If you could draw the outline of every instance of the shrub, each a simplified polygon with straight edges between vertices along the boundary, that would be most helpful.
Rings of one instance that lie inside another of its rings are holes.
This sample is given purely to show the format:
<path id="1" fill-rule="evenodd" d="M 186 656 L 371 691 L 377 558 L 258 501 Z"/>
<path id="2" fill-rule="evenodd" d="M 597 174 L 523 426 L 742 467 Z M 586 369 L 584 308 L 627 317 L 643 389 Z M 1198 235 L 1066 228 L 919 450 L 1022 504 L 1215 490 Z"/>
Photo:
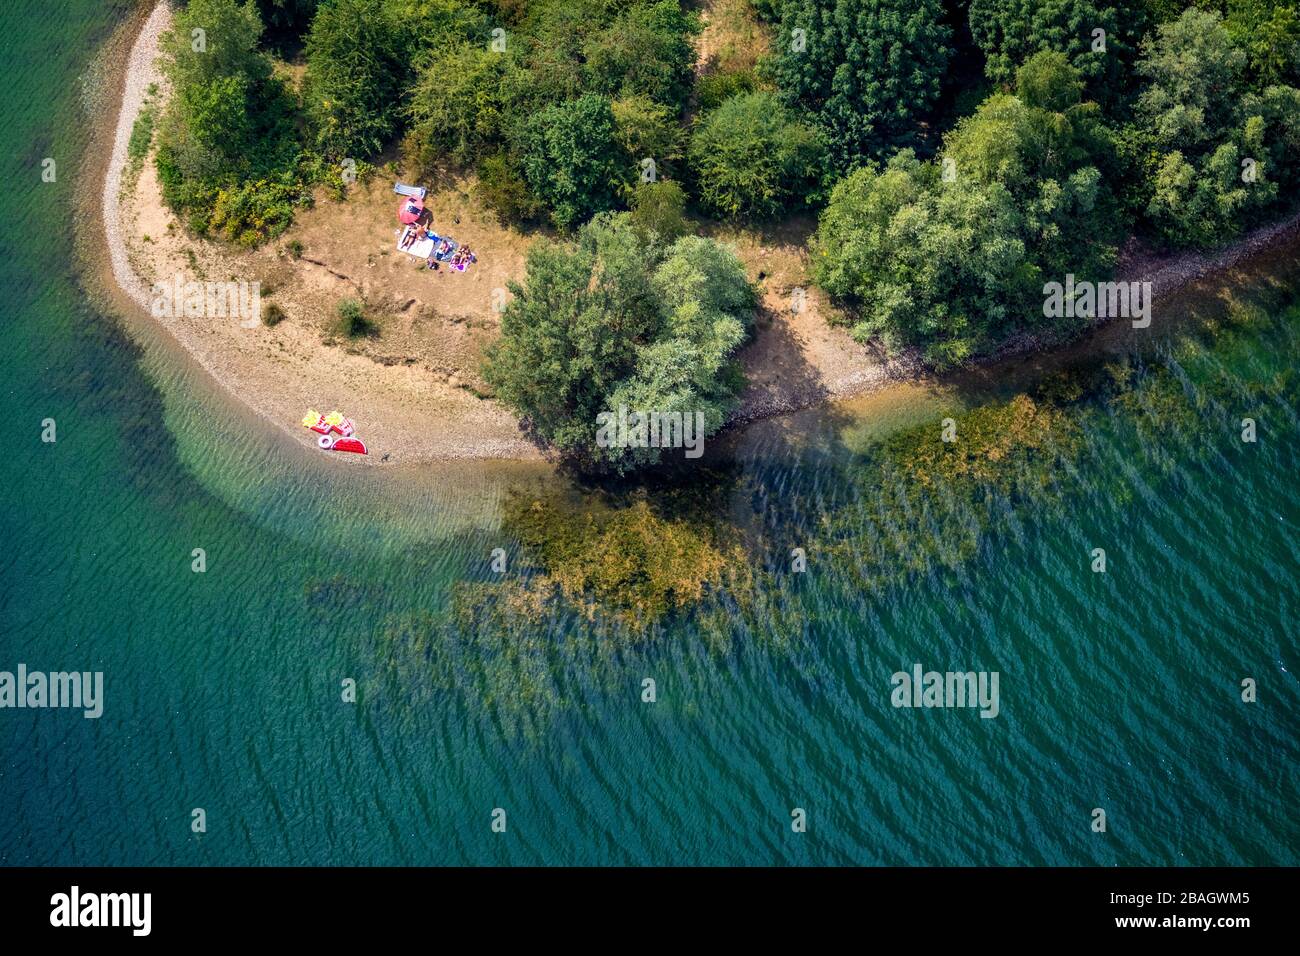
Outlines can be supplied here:
<path id="1" fill-rule="evenodd" d="M 265 326 L 272 327 L 276 326 L 286 318 L 286 314 L 278 304 L 271 302 L 265 304 L 262 311 L 262 322 Z"/>
<path id="2" fill-rule="evenodd" d="M 127 154 L 134 168 L 138 169 L 140 164 L 148 153 L 153 141 L 157 109 L 152 103 L 146 103 L 135 119 L 130 137 L 128 141 Z"/>
<path id="3" fill-rule="evenodd" d="M 782 106 L 773 93 L 761 92 L 734 96 L 702 119 L 692 136 L 689 153 L 691 167 L 697 179 L 700 203 L 711 213 L 724 217 L 750 216 L 758 218 L 774 217 L 803 202 L 817 180 L 822 153 L 817 133 Z"/>
<path id="4" fill-rule="evenodd" d="M 642 96 L 614 101 L 611 106 L 616 128 L 616 137 L 633 169 L 640 169 L 643 161 L 648 158 L 654 161 L 657 176 L 671 170 L 674 162 L 682 157 L 684 136 L 676 117 L 670 109 Z"/>
<path id="5" fill-rule="evenodd" d="M 497 214 L 502 221 L 513 223 L 526 223 L 536 220 L 545 214 L 545 207 L 532 195 L 527 184 L 509 157 L 504 154 L 496 154 L 486 158 L 478 165 L 475 192 L 477 199 Z"/>
<path id="6" fill-rule="evenodd" d="M 210 215 L 203 231 L 244 246 L 254 246 L 283 232 L 291 224 L 295 207 L 304 203 L 304 184 L 290 175 L 277 180 L 247 181 L 227 188 L 219 189 L 212 203 Z"/>
<path id="7" fill-rule="evenodd" d="M 670 242 L 690 232 L 690 225 L 685 217 L 686 194 L 678 183 L 668 180 L 640 183 L 633 192 L 631 217 L 634 224 L 643 231 L 652 232 L 665 242 Z"/>
<path id="8" fill-rule="evenodd" d="M 336 310 L 337 318 L 333 332 L 349 339 L 365 337 L 379 337 L 379 326 L 368 317 L 362 304 L 354 299 L 344 299 L 339 302 Z"/>
<path id="9" fill-rule="evenodd" d="M 698 80 L 696 86 L 696 99 L 699 109 L 704 112 L 711 111 L 733 96 L 757 91 L 760 85 L 754 71 L 746 69 L 737 71 L 717 71 L 703 75 Z"/>

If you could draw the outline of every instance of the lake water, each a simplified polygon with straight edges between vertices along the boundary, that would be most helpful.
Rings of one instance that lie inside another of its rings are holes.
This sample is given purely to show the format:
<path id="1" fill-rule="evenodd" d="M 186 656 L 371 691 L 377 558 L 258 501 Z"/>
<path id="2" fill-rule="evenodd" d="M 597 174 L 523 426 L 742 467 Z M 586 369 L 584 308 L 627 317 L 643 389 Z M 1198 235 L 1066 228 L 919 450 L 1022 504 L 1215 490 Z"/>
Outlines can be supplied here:
<path id="1" fill-rule="evenodd" d="M 396 469 L 349 467 L 302 449 L 240 412 L 151 331 L 94 303 L 63 238 L 86 127 L 103 105 L 93 55 L 129 5 L 74 0 L 56 22 L 40 2 L 5 3 L 0 30 L 6 66 L 0 281 L 8 442 L 0 466 L 5 495 L 0 541 L 0 669 L 104 671 L 104 716 L 92 721 L 70 710 L 0 710 L 0 862 L 7 864 L 1288 864 L 1300 863 L 1297 539 L 1297 320 L 1280 312 L 1154 350 L 1121 400 L 1070 399 L 1058 439 L 1016 465 L 1015 481 L 971 497 L 879 464 L 880 439 L 1005 397 L 1040 371 L 1022 366 L 933 389 L 921 387 L 760 425 L 730 440 L 684 488 L 652 488 L 641 498 L 673 519 L 673 500 L 690 500 L 741 549 L 754 576 L 742 599 L 726 593 L 640 629 L 559 604 L 533 614 L 466 612 L 466 586 L 500 613 L 526 565 L 511 502 L 583 497 L 543 467 L 486 464 Z M 924 670 L 999 672 L 999 714 L 891 706 L 891 675 Z M 59 182 L 41 182 L 43 158 L 58 160 Z M 507 552 L 507 574 L 492 572 L 493 548 Z M 1244 417 L 1257 422 L 1257 442 L 1240 440 Z M 57 442 L 41 442 L 43 420 L 56 420 Z M 1256 681 L 1258 702 L 1242 702 L 1243 679 Z M 1092 571 L 1093 548 L 1107 551 L 1106 573 Z M 356 680 L 358 702 L 343 701 L 343 679 Z M 807 571 L 790 568 L 792 549 L 804 548 Z M 195 807 L 206 811 L 206 833 L 191 830 Z M 1106 833 L 1093 832 L 1094 809 L 1106 810 Z M 791 828 L 795 807 L 806 812 L 806 833 Z M 506 832 L 492 829 L 495 808 L 506 810 Z"/>

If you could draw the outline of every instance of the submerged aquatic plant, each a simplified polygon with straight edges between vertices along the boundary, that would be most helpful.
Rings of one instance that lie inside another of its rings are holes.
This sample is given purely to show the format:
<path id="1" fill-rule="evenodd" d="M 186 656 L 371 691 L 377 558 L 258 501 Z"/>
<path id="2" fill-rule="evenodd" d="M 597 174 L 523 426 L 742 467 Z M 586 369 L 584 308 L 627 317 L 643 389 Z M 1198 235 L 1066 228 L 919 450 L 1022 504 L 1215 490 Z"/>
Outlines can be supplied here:
<path id="1" fill-rule="evenodd" d="M 604 503 L 575 507 L 556 501 L 515 499 L 507 505 L 505 526 L 519 537 L 526 553 L 541 573 L 535 585 L 552 588 L 562 599 L 591 619 L 602 613 L 640 632 L 672 611 L 681 611 L 700 603 L 707 595 L 725 589 L 746 566 L 743 553 L 730 530 L 718 521 L 700 520 L 699 516 L 666 517 L 652 509 L 644 497 L 620 507 Z"/>
<path id="2" fill-rule="evenodd" d="M 1292 371 L 1300 346 L 1300 309 L 1236 310 L 1152 357 L 1121 357 L 1050 376 L 1034 390 L 951 414 L 956 440 L 945 443 L 940 419 L 894 433 L 861 452 L 840 454 L 799 468 L 765 469 L 685 490 L 515 496 L 505 503 L 503 529 L 520 544 L 521 569 L 507 577 L 462 582 L 454 588 L 442 613 L 393 614 L 378 630 L 376 653 L 386 680 L 480 702 L 495 731 L 524 738 L 541 734 L 563 713 L 580 712 L 593 698 L 627 692 L 629 673 L 644 674 L 657 654 L 682 652 L 683 642 L 724 657 L 755 648 L 799 659 L 800 643 L 848 591 L 882 595 L 933 574 L 955 572 L 1028 514 L 1040 523 L 1098 492 L 1124 503 L 1192 469 L 1243 447 L 1233 430 L 1247 409 L 1266 419 L 1292 420 L 1300 401 L 1300 378 Z M 1222 361 L 1223 354 L 1254 343 L 1247 355 L 1258 357 L 1263 340 L 1270 342 L 1270 361 Z M 788 561 L 794 543 L 806 554 L 810 573 L 802 574 Z M 1133 469 L 1111 470 L 1111 461 L 1133 462 Z"/>

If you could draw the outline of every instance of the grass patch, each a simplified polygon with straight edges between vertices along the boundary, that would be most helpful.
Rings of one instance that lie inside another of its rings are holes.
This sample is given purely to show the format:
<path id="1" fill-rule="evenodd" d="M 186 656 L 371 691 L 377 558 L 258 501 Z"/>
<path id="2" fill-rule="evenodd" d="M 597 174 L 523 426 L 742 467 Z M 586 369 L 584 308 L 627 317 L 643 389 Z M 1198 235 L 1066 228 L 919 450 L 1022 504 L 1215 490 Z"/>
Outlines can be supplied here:
<path id="1" fill-rule="evenodd" d="M 272 327 L 276 326 L 286 318 L 286 314 L 278 304 L 272 302 L 265 304 L 262 310 L 262 322 L 265 326 Z"/>
<path id="2" fill-rule="evenodd" d="M 146 92 L 146 97 L 141 109 L 134 122 L 127 148 L 127 154 L 132 170 L 138 172 L 153 143 L 158 110 L 156 101 L 157 85 L 151 83 Z"/>
<path id="3" fill-rule="evenodd" d="M 355 299 L 343 299 L 336 308 L 337 318 L 331 331 L 336 335 L 352 340 L 363 338 L 379 338 L 380 328 L 377 322 L 367 315 L 365 308 L 361 302 Z"/>

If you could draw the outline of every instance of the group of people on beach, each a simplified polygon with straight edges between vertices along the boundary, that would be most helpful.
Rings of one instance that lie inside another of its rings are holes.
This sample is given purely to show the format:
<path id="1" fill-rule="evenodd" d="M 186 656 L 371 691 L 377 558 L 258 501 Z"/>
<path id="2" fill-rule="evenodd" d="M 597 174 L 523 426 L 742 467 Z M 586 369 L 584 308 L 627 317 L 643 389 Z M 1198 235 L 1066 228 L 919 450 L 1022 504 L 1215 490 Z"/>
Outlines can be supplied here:
<path id="1" fill-rule="evenodd" d="M 476 256 L 467 244 L 456 246 L 450 240 L 436 235 L 429 229 L 428 225 L 417 222 L 409 227 L 400 244 L 400 249 L 407 250 L 415 243 L 426 239 L 436 241 L 426 261 L 426 267 L 437 271 L 440 262 L 447 261 L 452 268 L 462 272 L 472 263 L 476 261 Z M 451 253 L 450 259 L 445 258 Z"/>

